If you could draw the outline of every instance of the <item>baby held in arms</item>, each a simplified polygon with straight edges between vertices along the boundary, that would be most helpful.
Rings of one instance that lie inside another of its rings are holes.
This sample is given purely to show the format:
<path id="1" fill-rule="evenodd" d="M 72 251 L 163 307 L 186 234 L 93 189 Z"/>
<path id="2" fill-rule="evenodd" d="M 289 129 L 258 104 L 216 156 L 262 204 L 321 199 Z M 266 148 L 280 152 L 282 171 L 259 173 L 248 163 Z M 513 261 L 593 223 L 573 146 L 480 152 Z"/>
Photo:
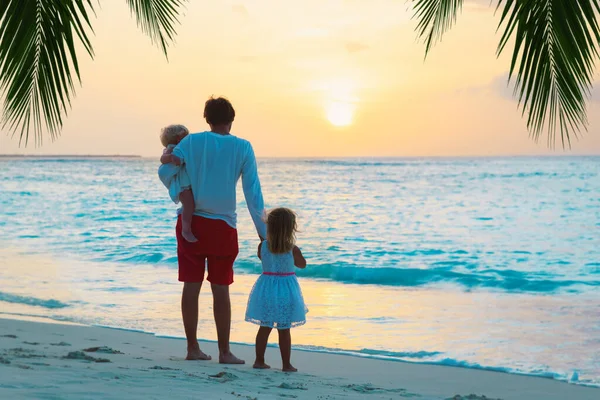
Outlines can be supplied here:
<path id="1" fill-rule="evenodd" d="M 190 180 L 184 165 L 180 165 L 180 160 L 176 157 L 172 155 L 172 151 L 179 142 L 189 134 L 189 130 L 183 125 L 170 125 L 162 129 L 160 137 L 162 144 L 165 148 L 161 157 L 161 168 L 167 168 L 179 165 L 180 171 L 172 177 L 169 182 L 164 182 L 169 192 L 170 197 L 176 204 L 180 201 L 182 205 L 181 217 L 182 221 L 182 236 L 189 242 L 197 242 L 197 238 L 193 235 L 191 226 L 193 214 L 195 209 L 195 204 L 191 186 Z"/>

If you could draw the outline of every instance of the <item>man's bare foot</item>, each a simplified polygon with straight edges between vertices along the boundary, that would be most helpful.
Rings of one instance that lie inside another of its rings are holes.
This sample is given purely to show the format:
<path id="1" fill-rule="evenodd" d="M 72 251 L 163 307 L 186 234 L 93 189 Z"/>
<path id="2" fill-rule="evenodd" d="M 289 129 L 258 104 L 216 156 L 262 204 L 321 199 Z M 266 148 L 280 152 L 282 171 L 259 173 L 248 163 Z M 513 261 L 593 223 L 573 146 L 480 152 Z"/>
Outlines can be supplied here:
<path id="1" fill-rule="evenodd" d="M 230 352 L 223 354 L 223 353 L 219 355 L 219 363 L 222 364 L 245 364 L 245 361 L 240 359 L 235 356 Z"/>
<path id="2" fill-rule="evenodd" d="M 203 352 L 198 348 L 194 349 L 188 349 L 186 360 L 201 360 L 206 361 L 213 360 L 211 356 L 206 354 Z"/>
<path id="3" fill-rule="evenodd" d="M 282 369 L 283 372 L 295 372 L 299 371 L 295 368 L 290 364 L 285 366 Z"/>
<path id="4" fill-rule="evenodd" d="M 255 362 L 253 366 L 253 368 L 258 369 L 270 369 L 271 367 L 263 361 L 264 362 Z"/>
<path id="5" fill-rule="evenodd" d="M 182 235 L 184 239 L 188 242 L 194 243 L 198 241 L 191 231 L 183 230 L 182 231 Z"/>

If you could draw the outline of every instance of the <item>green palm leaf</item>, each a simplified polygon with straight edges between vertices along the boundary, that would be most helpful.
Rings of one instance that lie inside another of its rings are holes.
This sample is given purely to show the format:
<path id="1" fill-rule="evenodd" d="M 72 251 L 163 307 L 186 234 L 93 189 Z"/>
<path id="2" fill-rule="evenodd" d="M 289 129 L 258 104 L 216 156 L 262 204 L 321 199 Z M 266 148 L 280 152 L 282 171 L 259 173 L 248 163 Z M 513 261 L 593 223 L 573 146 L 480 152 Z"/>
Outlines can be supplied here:
<path id="1" fill-rule="evenodd" d="M 88 36 L 91 29 L 89 22 L 89 13 L 94 11 L 90 1 L 24 0 L 0 0 L 0 89 L 5 96 L 2 119 L 2 129 L 8 128 L 15 133 L 20 131 L 20 143 L 24 139 L 27 146 L 30 131 L 34 132 L 37 144 L 41 144 L 43 128 L 47 128 L 52 139 L 56 137 L 62 125 L 62 118 L 65 114 L 74 91 L 72 71 L 79 77 L 79 69 L 75 49 L 75 34 L 90 55 L 94 55 Z"/>
<path id="2" fill-rule="evenodd" d="M 75 93 L 74 79 L 81 80 L 76 49 L 78 41 L 92 58 L 93 51 L 89 36 L 93 31 L 89 19 L 95 10 L 91 0 L 0 0 L 0 90 L 4 99 L 1 127 L 19 135 L 19 144 L 28 145 L 30 132 L 34 134 L 36 146 L 42 143 L 43 134 L 46 129 L 53 141 L 59 134 Z M 174 29 L 184 0 L 126 0 L 142 29 L 165 53 L 175 34 Z"/>
<path id="3" fill-rule="evenodd" d="M 154 43 L 158 44 L 166 55 L 169 42 L 173 41 L 175 34 L 174 26 L 179 22 L 178 17 L 184 2 L 183 0 L 126 0 L 142 31 L 148 35 Z"/>
<path id="4" fill-rule="evenodd" d="M 436 42 L 440 41 L 444 33 L 448 31 L 456 21 L 458 13 L 462 8 L 463 0 L 415 0 L 414 11 L 414 15 L 418 20 L 417 31 L 420 37 L 425 39 L 426 47 L 426 55 Z"/>
<path id="5" fill-rule="evenodd" d="M 527 127 L 536 142 L 546 128 L 550 147 L 555 145 L 557 131 L 559 131 L 563 147 L 570 146 L 570 135 L 577 136 L 581 129 L 587 129 L 588 122 L 586 104 L 592 85 L 595 63 L 599 56 L 600 31 L 597 19 L 600 8 L 600 0 L 498 0 L 497 10 L 502 9 L 499 27 L 505 26 L 496 54 L 501 54 L 510 40 L 514 38 L 515 44 L 510 69 L 509 80 L 515 78 L 515 94 L 524 113 L 528 113 Z M 418 34 L 426 40 L 426 55 L 434 42 L 439 41 L 444 33 L 452 26 L 462 5 L 461 0 L 413 0 Z"/>
<path id="6" fill-rule="evenodd" d="M 561 0 L 498 0 L 498 8 L 504 5 L 499 26 L 505 25 L 505 29 L 498 48 L 498 55 L 502 52 L 510 39 L 514 37 L 515 43 L 511 64 L 509 79 L 515 75 L 515 93 L 524 112 L 529 112 L 527 126 L 536 141 L 547 126 L 548 144 L 554 146 L 558 129 L 563 147 L 570 146 L 570 135 L 577 137 L 578 133 L 588 125 L 586 104 L 592 85 L 600 38 L 597 14 L 600 10 L 600 0 L 590 0 L 567 1 Z"/>

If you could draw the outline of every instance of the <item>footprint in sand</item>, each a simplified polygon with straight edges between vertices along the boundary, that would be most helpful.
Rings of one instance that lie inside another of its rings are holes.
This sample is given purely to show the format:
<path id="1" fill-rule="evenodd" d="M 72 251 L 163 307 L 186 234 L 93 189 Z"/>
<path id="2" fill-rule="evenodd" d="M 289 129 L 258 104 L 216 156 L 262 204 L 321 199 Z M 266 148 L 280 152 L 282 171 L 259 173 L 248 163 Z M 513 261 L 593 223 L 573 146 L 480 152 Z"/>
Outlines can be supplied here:
<path id="1" fill-rule="evenodd" d="M 147 369 L 156 370 L 180 370 L 174 368 L 164 367 L 156 365 L 157 366 L 154 366 Z"/>
<path id="2" fill-rule="evenodd" d="M 224 371 L 222 371 L 214 375 L 207 375 L 211 378 L 220 382 L 221 383 L 223 383 L 231 381 L 238 379 L 239 378 L 235 375 L 231 373 Z"/>
<path id="3" fill-rule="evenodd" d="M 407 392 L 405 389 L 399 388 L 388 389 L 376 387 L 370 384 L 352 384 L 344 386 L 344 387 L 353 391 L 366 394 L 371 393 L 394 393 L 398 394 L 402 397 L 415 397 L 419 395 Z"/>
<path id="4" fill-rule="evenodd" d="M 36 353 L 34 350 L 21 348 L 12 348 L 14 349 L 9 349 L 5 354 L 5 355 L 9 355 L 18 358 L 46 358 L 46 355 Z"/>
<path id="5" fill-rule="evenodd" d="M 249 396 L 234 392 L 231 392 L 231 394 L 238 397 L 238 398 L 242 398 L 248 400 L 258 400 L 258 398 L 256 397 Z"/>
<path id="6" fill-rule="evenodd" d="M 31 362 L 30 365 L 39 366 L 49 366 L 51 365 L 47 363 L 37 362 Z"/>
<path id="7" fill-rule="evenodd" d="M 80 360 L 99 363 L 110 363 L 111 361 L 107 359 L 91 357 L 80 351 L 76 351 L 72 352 L 69 352 L 67 356 L 62 357 L 63 359 Z"/>
<path id="8" fill-rule="evenodd" d="M 99 346 L 101 347 L 93 347 L 82 350 L 85 352 L 91 352 L 107 354 L 125 354 L 121 352 L 122 351 L 112 349 L 112 348 L 104 346 Z"/>
<path id="9" fill-rule="evenodd" d="M 277 386 L 278 388 L 292 390 L 308 390 L 305 386 L 304 388 L 304 384 L 298 383 L 288 383 L 284 382 Z"/>

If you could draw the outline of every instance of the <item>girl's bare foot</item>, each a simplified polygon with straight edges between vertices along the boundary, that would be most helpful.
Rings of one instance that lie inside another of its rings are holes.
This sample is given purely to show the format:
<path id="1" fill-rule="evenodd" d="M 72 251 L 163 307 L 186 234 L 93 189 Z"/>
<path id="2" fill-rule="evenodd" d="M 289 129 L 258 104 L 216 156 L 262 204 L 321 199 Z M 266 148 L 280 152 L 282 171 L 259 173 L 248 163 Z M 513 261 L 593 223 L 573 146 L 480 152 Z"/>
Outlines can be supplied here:
<path id="1" fill-rule="evenodd" d="M 197 239 L 190 230 L 182 230 L 182 235 L 184 239 L 188 242 L 194 243 L 198 241 Z"/>
<path id="2" fill-rule="evenodd" d="M 289 365 L 283 366 L 282 371 L 285 372 L 295 372 L 299 371 L 290 364 Z"/>
<path id="3" fill-rule="evenodd" d="M 258 362 L 258 361 L 254 363 L 253 368 L 258 369 L 270 369 L 271 367 L 263 361 L 264 362 Z"/>
<path id="4" fill-rule="evenodd" d="M 229 353 L 221 354 L 219 356 L 219 363 L 222 364 L 245 364 L 245 361 L 240 359 L 235 356 L 230 352 Z"/>

